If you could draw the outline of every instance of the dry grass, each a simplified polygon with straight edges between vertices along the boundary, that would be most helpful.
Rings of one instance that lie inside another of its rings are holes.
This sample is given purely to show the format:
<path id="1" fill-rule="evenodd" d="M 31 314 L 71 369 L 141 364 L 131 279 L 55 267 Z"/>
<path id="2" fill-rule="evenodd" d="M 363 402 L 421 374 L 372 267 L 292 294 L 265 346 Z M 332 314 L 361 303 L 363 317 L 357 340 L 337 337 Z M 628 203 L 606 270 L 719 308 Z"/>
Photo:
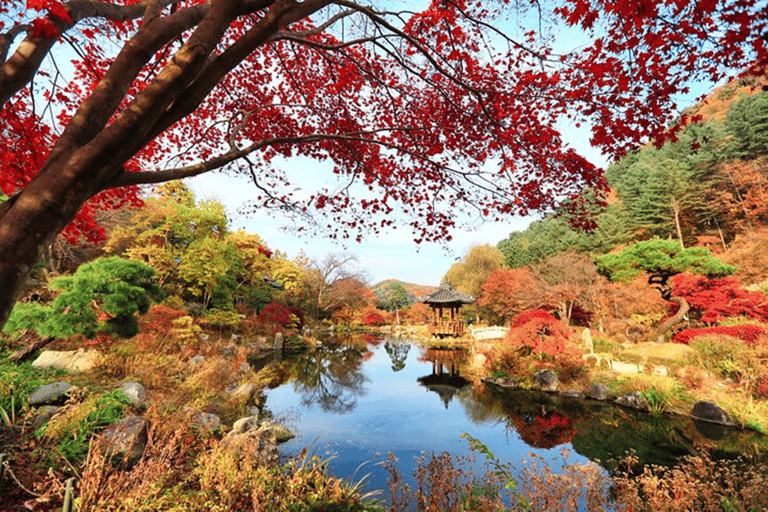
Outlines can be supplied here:
<path id="1" fill-rule="evenodd" d="M 647 361 L 657 365 L 670 364 L 676 364 L 681 366 L 685 366 L 696 360 L 697 353 L 695 349 L 687 345 L 675 343 L 662 343 L 645 342 L 623 347 L 621 352 L 622 358 L 629 358 L 633 359 L 638 358 L 642 361 Z"/>

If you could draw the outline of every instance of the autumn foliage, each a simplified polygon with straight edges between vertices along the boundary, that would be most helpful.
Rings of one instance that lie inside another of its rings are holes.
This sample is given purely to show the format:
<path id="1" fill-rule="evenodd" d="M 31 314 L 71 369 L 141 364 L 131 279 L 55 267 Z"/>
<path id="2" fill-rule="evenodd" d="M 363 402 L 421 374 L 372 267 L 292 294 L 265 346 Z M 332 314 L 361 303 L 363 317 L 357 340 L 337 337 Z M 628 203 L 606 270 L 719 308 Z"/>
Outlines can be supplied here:
<path id="1" fill-rule="evenodd" d="M 266 306 L 259 314 L 258 318 L 261 323 L 267 325 L 278 325 L 283 327 L 287 327 L 297 322 L 297 318 L 288 307 L 280 303 L 272 302 Z"/>
<path id="2" fill-rule="evenodd" d="M 566 351 L 566 343 L 569 338 L 569 332 L 567 327 L 553 316 L 542 310 L 537 309 L 524 311 L 515 317 L 510 326 L 511 328 L 504 340 L 507 346 L 525 349 L 535 354 L 545 354 L 551 356 L 555 356 Z"/>
<path id="3" fill-rule="evenodd" d="M 720 326 L 704 328 L 693 328 L 683 330 L 677 333 L 672 337 L 672 341 L 677 343 L 688 344 L 695 338 L 701 336 L 709 336 L 718 335 L 729 336 L 743 340 L 748 344 L 754 344 L 757 340 L 768 332 L 768 328 L 764 326 L 753 324 L 742 324 L 744 325 L 724 326 Z"/>
<path id="4" fill-rule="evenodd" d="M 671 283 L 674 295 L 685 298 L 693 311 L 700 315 L 700 321 L 711 325 L 729 317 L 743 317 L 765 322 L 768 321 L 768 296 L 760 292 L 745 290 L 736 278 L 728 277 L 712 279 L 687 273 L 682 273 L 671 278 Z"/>

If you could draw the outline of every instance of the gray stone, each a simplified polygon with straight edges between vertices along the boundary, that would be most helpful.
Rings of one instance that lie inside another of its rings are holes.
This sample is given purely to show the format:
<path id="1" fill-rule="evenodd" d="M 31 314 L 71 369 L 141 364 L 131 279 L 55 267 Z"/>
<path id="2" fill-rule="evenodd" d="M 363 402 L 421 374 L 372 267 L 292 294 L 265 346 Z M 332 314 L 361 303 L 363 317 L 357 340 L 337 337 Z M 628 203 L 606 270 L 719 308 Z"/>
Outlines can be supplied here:
<path id="1" fill-rule="evenodd" d="M 207 431 L 211 431 L 219 429 L 223 426 L 221 420 L 217 415 L 211 413 L 207 413 L 188 407 L 184 409 L 190 416 L 190 421 L 193 428 L 197 430 Z"/>
<path id="2" fill-rule="evenodd" d="M 728 426 L 738 426 L 729 414 L 715 403 L 706 401 L 700 401 L 695 403 L 690 414 L 691 417 L 697 420 Z"/>
<path id="3" fill-rule="evenodd" d="M 256 429 L 252 429 L 240 434 L 229 436 L 225 436 L 222 440 L 222 445 L 240 454 L 243 458 L 254 459 L 266 465 L 275 465 L 278 461 L 279 457 L 275 432 L 271 429 L 263 427 Z"/>
<path id="4" fill-rule="evenodd" d="M 250 364 L 246 362 L 243 362 L 239 368 L 238 371 L 239 374 L 245 374 L 250 372 L 253 370 Z"/>
<path id="5" fill-rule="evenodd" d="M 231 430 L 227 433 L 226 437 L 231 437 L 237 435 L 239 435 L 259 427 L 259 420 L 258 416 L 254 415 L 254 416 L 245 417 L 237 420 L 234 423 Z"/>
<path id="6" fill-rule="evenodd" d="M 105 429 L 101 438 L 101 447 L 104 452 L 110 455 L 117 455 L 125 457 L 131 464 L 135 464 L 141 457 L 147 444 L 147 421 L 140 417 L 133 415 L 128 415 L 119 422 Z"/>
<path id="7" fill-rule="evenodd" d="M 581 336 L 583 344 L 584 351 L 588 354 L 593 354 L 593 343 L 591 335 L 591 332 L 589 328 L 585 328 L 582 332 L 582 336 Z"/>
<path id="8" fill-rule="evenodd" d="M 206 361 L 205 357 L 199 354 L 192 357 L 188 360 L 188 365 L 193 371 L 201 367 Z"/>
<path id="9" fill-rule="evenodd" d="M 139 382 L 125 382 L 120 385 L 120 388 L 131 404 L 136 407 L 143 407 L 146 402 L 147 391 Z"/>
<path id="10" fill-rule="evenodd" d="M 272 431 L 275 435 L 276 441 L 279 444 L 286 442 L 296 437 L 296 435 L 289 429 L 283 425 L 278 424 L 270 422 L 264 422 L 260 428 L 264 429 L 268 429 Z"/>
<path id="11" fill-rule="evenodd" d="M 51 404 L 63 403 L 66 399 L 67 395 L 73 386 L 66 382 L 56 382 L 38 388 L 31 393 L 29 397 L 29 402 L 30 406 L 50 405 Z"/>
<path id="12" fill-rule="evenodd" d="M 275 334 L 275 335 L 273 347 L 274 350 L 283 350 L 284 346 L 284 338 L 283 333 L 279 332 Z"/>
<path id="13" fill-rule="evenodd" d="M 38 428 L 46 424 L 62 407 L 50 405 L 45 405 L 37 408 L 35 416 L 33 420 L 33 427 Z"/>
<path id="14" fill-rule="evenodd" d="M 545 369 L 536 373 L 533 378 L 533 388 L 549 392 L 554 392 L 558 390 L 559 382 L 556 373 L 549 369 Z"/>
<path id="15" fill-rule="evenodd" d="M 101 355 L 98 351 L 92 350 L 79 349 L 75 351 L 43 351 L 31 365 L 36 368 L 51 368 L 60 369 L 72 372 L 80 372 L 89 370 L 95 366 Z"/>
<path id="16" fill-rule="evenodd" d="M 598 383 L 590 383 L 583 391 L 584 395 L 589 398 L 602 401 L 608 400 L 609 396 L 609 392 L 608 388 L 604 384 Z"/>
<path id="17" fill-rule="evenodd" d="M 210 341 L 210 336 L 207 334 L 203 333 L 199 333 L 198 336 L 199 341 L 206 343 Z"/>
<path id="18" fill-rule="evenodd" d="M 520 387 L 519 381 L 513 378 L 509 377 L 500 377 L 496 378 L 484 378 L 483 381 L 503 388 L 510 389 L 516 389 Z"/>
<path id="19" fill-rule="evenodd" d="M 226 346 L 221 348 L 221 354 L 226 358 L 233 358 L 236 352 L 236 347 L 233 345 L 228 345 Z"/>
<path id="20" fill-rule="evenodd" d="M 651 409 L 650 405 L 644 396 L 638 391 L 636 391 L 617 398 L 616 403 L 623 406 L 630 408 L 636 409 L 642 411 L 650 411 Z"/>
<path id="21" fill-rule="evenodd" d="M 584 398 L 584 394 L 582 392 L 575 390 L 566 390 L 561 392 L 560 391 L 560 395 L 567 398 L 582 399 Z"/>

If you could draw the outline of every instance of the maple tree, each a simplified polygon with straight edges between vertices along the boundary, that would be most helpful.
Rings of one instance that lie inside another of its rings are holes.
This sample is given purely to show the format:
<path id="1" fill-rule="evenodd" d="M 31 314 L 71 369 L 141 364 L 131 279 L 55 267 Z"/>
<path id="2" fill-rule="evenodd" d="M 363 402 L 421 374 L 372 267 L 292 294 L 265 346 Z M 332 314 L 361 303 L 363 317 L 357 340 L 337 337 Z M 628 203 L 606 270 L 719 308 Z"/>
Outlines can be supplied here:
<path id="1" fill-rule="evenodd" d="M 671 284 L 674 295 L 685 298 L 692 311 L 696 312 L 701 322 L 712 324 L 729 317 L 744 317 L 764 322 L 768 321 L 768 295 L 757 291 L 750 291 L 742 288 L 741 283 L 735 277 L 726 277 L 711 279 L 701 276 L 696 276 L 687 272 L 676 275 L 671 278 Z"/>
<path id="2" fill-rule="evenodd" d="M 489 219 L 549 210 L 587 186 L 604 189 L 601 172 L 564 142 L 558 123 L 565 118 L 591 123 L 594 144 L 618 156 L 647 136 L 662 136 L 666 123 L 675 117 L 674 95 L 685 90 L 689 78 L 718 78 L 733 70 L 762 69 L 766 63 L 765 24 L 757 0 L 661 4 L 640 0 L 615 4 L 606 0 L 573 0 L 545 14 L 546 5 L 530 4 L 534 13 L 589 30 L 599 26 L 602 34 L 581 51 L 555 53 L 547 36 L 533 31 L 506 35 L 495 23 L 507 2 L 435 1 L 419 12 L 366 6 L 350 0 L 113 0 L 10 0 L 0 5 L 0 115 L 3 119 L 3 176 L 17 175 L 0 210 L 0 323 L 4 321 L 41 252 L 92 197 L 130 197 L 128 187 L 186 177 L 226 167 L 252 178 L 259 193 L 254 207 L 280 207 L 300 215 L 305 230 L 311 211 L 321 211 L 334 221 L 315 225 L 335 237 L 356 239 L 392 225 L 395 208 L 407 215 L 416 241 L 448 240 L 458 210 Z M 345 186 L 299 193 L 302 176 L 288 175 L 274 160 L 296 154 L 327 161 Z M 74 57 L 71 70 L 56 64 Z M 13 169 L 9 162 L 23 162 L 25 168 Z M 55 64 L 41 65 L 50 56 Z"/>
<path id="3" fill-rule="evenodd" d="M 713 278 L 723 277 L 732 274 L 736 271 L 736 267 L 724 263 L 712 255 L 709 250 L 703 247 L 692 247 L 684 249 L 679 240 L 670 240 L 652 239 L 623 248 L 620 252 L 602 255 L 595 259 L 598 272 L 614 281 L 627 281 L 644 272 L 648 275 L 648 284 L 659 291 L 664 300 L 677 303 L 679 307 L 674 316 L 666 320 L 657 327 L 655 334 L 657 342 L 663 342 L 668 330 L 683 320 L 690 307 L 685 297 L 675 295 L 669 279 L 676 275 L 685 272 Z"/>
<path id="4" fill-rule="evenodd" d="M 537 285 L 527 268 L 503 268 L 492 271 L 481 288 L 481 293 L 478 299 L 478 305 L 483 311 L 487 311 L 499 318 L 502 323 L 508 318 L 532 306 L 537 306 L 541 300 L 537 292 Z"/>

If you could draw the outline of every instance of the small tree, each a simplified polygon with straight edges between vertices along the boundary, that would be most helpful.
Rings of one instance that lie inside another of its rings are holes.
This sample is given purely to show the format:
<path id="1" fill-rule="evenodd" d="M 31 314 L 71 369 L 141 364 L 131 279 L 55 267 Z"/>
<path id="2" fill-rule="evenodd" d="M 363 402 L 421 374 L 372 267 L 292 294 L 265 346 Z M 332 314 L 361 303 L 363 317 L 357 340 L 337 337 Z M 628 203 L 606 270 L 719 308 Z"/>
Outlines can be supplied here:
<path id="1" fill-rule="evenodd" d="M 672 288 L 669 281 L 672 276 L 686 271 L 712 278 L 730 275 L 736 271 L 736 267 L 728 265 L 711 255 L 708 249 L 701 247 L 693 247 L 684 249 L 678 240 L 668 240 L 655 239 L 635 244 L 625 248 L 621 252 L 603 255 L 595 259 L 598 271 L 613 281 L 628 281 L 642 272 L 649 274 L 648 283 L 659 291 L 663 299 L 680 305 L 676 314 L 662 323 L 656 330 L 655 335 L 658 342 L 664 342 L 667 331 L 682 320 L 691 308 L 685 298 L 672 295 Z"/>
<path id="2" fill-rule="evenodd" d="M 159 285 L 153 281 L 155 270 L 140 262 L 127 260 L 117 257 L 99 259 L 81 266 L 74 275 L 57 278 L 51 282 L 50 289 L 62 291 L 48 307 L 38 303 L 19 304 L 14 310 L 4 328 L 4 332 L 12 332 L 24 329 L 32 329 L 42 336 L 53 338 L 64 338 L 80 334 L 92 339 L 98 332 L 105 332 L 124 337 L 131 337 L 139 332 L 135 314 L 145 314 L 150 308 L 150 299 L 159 299 L 162 295 Z"/>

